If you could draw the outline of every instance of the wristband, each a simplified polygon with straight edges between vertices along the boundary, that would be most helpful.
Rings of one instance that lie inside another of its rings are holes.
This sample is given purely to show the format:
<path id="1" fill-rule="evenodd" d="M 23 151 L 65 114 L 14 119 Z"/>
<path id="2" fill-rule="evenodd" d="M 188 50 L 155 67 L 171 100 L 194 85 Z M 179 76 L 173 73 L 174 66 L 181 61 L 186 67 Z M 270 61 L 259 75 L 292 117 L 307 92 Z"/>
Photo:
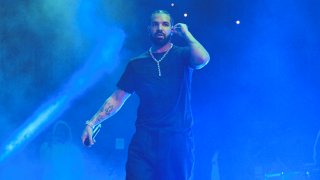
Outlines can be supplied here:
<path id="1" fill-rule="evenodd" d="M 92 122 L 88 120 L 84 123 L 92 129 L 94 128 L 94 126 Z"/>

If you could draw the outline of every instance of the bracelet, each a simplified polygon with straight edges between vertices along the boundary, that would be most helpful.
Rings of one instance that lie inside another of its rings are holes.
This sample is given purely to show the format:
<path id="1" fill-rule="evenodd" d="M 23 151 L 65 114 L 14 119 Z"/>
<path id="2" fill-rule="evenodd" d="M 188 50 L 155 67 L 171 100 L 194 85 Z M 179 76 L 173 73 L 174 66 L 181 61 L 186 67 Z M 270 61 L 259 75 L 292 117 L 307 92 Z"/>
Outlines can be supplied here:
<path id="1" fill-rule="evenodd" d="M 94 127 L 93 123 L 90 121 L 88 119 L 85 123 L 86 125 L 93 129 Z"/>

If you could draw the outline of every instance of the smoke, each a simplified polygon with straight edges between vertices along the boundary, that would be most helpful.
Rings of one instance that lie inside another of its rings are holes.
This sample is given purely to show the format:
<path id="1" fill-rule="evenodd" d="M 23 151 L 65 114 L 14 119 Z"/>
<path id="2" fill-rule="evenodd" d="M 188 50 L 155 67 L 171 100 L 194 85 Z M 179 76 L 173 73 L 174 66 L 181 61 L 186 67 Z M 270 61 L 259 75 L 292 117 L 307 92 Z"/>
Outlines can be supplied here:
<path id="1" fill-rule="evenodd" d="M 100 78 L 106 73 L 112 72 L 117 65 L 117 54 L 122 46 L 125 35 L 123 31 L 114 24 L 106 17 L 100 13 L 108 7 L 100 8 L 102 1 L 46 1 L 21 2 L 18 6 L 9 3 L 5 4 L 5 10 L 2 23 L 1 34 L 1 64 L 0 81 L 3 85 L 0 90 L 1 94 L 0 98 L 1 102 L 0 112 L 4 112 L 0 118 L 1 131 L 0 135 L 4 137 L 11 135 L 8 145 L 3 144 L 4 150 L 3 154 L 4 158 L 17 148 L 31 140 L 65 111 L 73 100 L 82 94 Z M 23 124 L 20 122 L 26 119 Z"/>
<path id="2" fill-rule="evenodd" d="M 24 118 L 23 115 L 27 115 L 39 103 L 39 99 L 44 98 L 48 92 L 53 91 L 60 80 L 72 72 L 73 68 L 79 64 L 81 59 L 77 55 L 83 51 L 81 46 L 83 40 L 72 22 L 75 20 L 76 5 L 70 5 L 78 2 L 76 1 L 47 1 L 35 1 L 14 3 L 12 2 L 3 2 L 1 7 L 1 24 L 0 33 L 1 38 L 0 45 L 1 49 L 0 56 L 0 81 L 1 85 L 0 92 L 0 101 L 2 102 L 0 108 L 1 114 L 0 123 L 1 127 L 7 127 L 10 129 L 16 125 L 15 123 Z M 0 128 L 0 134 L 7 130 Z"/>
<path id="3" fill-rule="evenodd" d="M 73 73 L 78 68 L 91 56 L 93 51 L 105 51 L 104 56 L 109 53 L 106 52 L 107 48 L 104 43 L 113 35 L 115 25 L 111 21 L 112 17 L 107 17 L 108 7 L 106 2 L 97 0 L 88 2 L 79 0 L 59 0 L 55 1 L 51 0 L 38 0 L 22 2 L 1 1 L 0 40 L 0 101 L 2 102 L 0 106 L 0 135 L 2 136 L 7 133 L 10 129 L 14 128 L 24 119 L 51 94 L 57 91 L 62 83 L 68 79 Z"/>

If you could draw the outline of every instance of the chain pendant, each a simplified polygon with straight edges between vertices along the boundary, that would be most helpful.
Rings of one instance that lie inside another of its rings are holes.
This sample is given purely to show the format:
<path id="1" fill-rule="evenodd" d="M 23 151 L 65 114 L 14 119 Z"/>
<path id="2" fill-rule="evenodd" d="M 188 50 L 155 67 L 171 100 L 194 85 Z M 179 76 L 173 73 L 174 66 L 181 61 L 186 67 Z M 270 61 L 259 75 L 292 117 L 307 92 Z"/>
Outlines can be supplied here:
<path id="1" fill-rule="evenodd" d="M 158 73 L 159 77 L 161 77 L 161 74 L 160 63 L 161 62 L 157 61 Z"/>
<path id="2" fill-rule="evenodd" d="M 160 77 L 162 76 L 160 67 L 160 63 L 166 56 L 169 52 L 173 46 L 173 44 L 171 43 L 169 48 L 162 57 L 158 60 L 155 58 L 153 54 L 151 48 L 153 47 L 150 47 L 149 52 L 149 53 L 153 60 L 157 63 L 158 75 Z"/>

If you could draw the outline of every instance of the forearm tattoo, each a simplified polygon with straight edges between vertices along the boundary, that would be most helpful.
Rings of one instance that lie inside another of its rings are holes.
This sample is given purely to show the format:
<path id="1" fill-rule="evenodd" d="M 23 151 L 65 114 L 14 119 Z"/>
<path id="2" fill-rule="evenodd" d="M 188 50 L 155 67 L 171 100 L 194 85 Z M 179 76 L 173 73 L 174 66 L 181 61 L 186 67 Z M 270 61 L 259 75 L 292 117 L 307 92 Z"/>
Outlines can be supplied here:
<path id="1" fill-rule="evenodd" d="M 107 105 L 109 106 L 105 106 L 103 109 L 103 110 L 105 114 L 105 116 L 109 116 L 113 110 L 114 109 L 113 105 Z"/>
<path id="2" fill-rule="evenodd" d="M 96 122 L 93 124 L 99 124 L 110 115 L 111 115 L 112 111 L 113 113 L 114 107 L 112 104 L 108 103 L 106 104 L 101 108 L 97 114 Z"/>

